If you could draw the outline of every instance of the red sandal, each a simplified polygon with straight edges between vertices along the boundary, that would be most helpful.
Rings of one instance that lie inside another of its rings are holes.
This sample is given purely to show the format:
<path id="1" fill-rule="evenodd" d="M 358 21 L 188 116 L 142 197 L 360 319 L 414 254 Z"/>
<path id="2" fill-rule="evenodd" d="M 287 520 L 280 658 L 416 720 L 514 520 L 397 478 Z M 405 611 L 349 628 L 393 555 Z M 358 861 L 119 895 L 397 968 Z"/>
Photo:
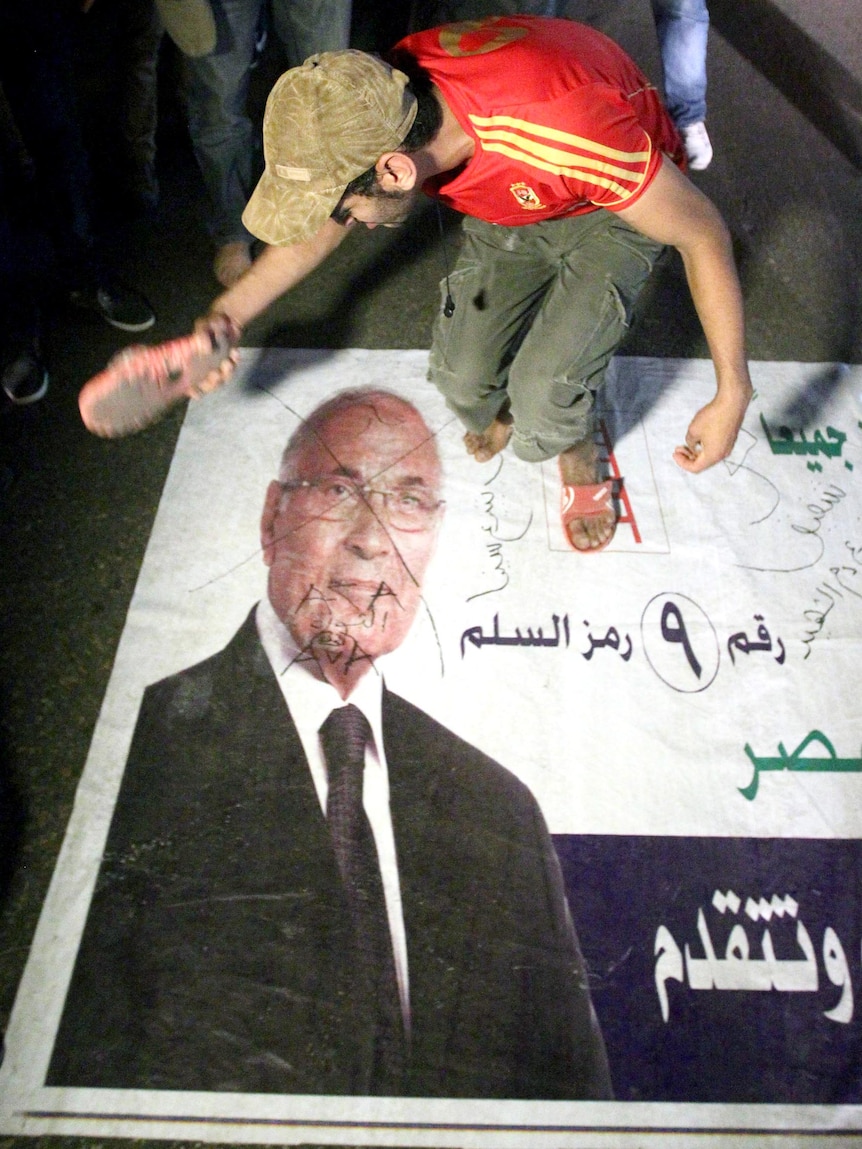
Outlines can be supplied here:
<path id="1" fill-rule="evenodd" d="M 572 520 L 595 517 L 605 513 L 609 509 L 613 510 L 613 486 L 611 480 L 600 483 L 581 485 L 562 484 L 560 513 L 565 537 L 571 549 L 581 554 L 595 553 L 605 548 L 614 536 L 614 531 L 607 540 L 598 546 L 581 549 L 573 545 L 568 530 L 568 525 Z"/>

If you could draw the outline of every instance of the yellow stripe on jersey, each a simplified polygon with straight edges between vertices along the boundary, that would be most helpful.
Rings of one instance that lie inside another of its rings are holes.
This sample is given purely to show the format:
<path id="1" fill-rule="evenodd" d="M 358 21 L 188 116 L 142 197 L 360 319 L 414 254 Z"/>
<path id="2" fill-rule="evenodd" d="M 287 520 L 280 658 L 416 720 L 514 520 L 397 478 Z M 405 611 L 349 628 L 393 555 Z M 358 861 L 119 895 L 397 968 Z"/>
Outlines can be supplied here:
<path id="1" fill-rule="evenodd" d="M 595 154 L 626 163 L 641 164 L 649 159 L 650 151 L 628 152 L 608 147 L 592 140 L 557 129 L 508 116 L 483 117 L 470 114 L 469 118 L 480 135 L 483 129 L 509 129 L 542 139 L 562 144 L 579 151 L 585 150 Z"/>
<path id="2" fill-rule="evenodd" d="M 550 170 L 565 171 L 575 163 L 581 168 L 594 170 L 609 176 L 637 180 L 650 153 L 642 153 L 644 158 L 638 161 L 637 167 L 632 169 L 580 153 L 576 155 L 562 149 L 547 146 L 509 131 L 479 131 L 477 134 L 486 150 L 500 150 L 495 144 L 506 145 L 511 149 L 507 154 L 522 153 L 525 161 Z"/>
<path id="3" fill-rule="evenodd" d="M 613 180 L 605 179 L 594 172 L 582 171 L 574 167 L 563 167 L 552 165 L 531 159 L 518 152 L 503 145 L 493 144 L 486 147 L 484 150 L 498 152 L 518 161 L 529 163 L 535 168 L 549 172 L 553 174 L 581 180 L 597 187 L 602 187 L 614 192 L 621 199 L 625 199 L 631 196 L 641 184 L 645 173 L 639 173 L 632 177 L 628 186 L 624 186 Z"/>
<path id="4" fill-rule="evenodd" d="M 470 119 L 485 150 L 504 155 L 516 161 L 552 174 L 579 180 L 610 191 L 623 200 L 629 198 L 642 184 L 651 154 L 651 140 L 646 137 L 649 148 L 644 151 L 622 151 L 555 128 L 535 124 L 508 116 L 482 117 L 471 114 Z M 565 146 L 555 146 L 542 140 Z"/>

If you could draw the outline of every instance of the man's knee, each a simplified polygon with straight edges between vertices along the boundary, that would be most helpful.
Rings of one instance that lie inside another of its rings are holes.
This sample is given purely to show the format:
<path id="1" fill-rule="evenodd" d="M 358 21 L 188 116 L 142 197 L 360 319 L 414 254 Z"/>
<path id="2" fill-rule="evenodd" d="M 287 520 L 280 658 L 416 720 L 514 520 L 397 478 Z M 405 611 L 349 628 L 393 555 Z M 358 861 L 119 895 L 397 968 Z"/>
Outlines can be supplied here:
<path id="1" fill-rule="evenodd" d="M 511 407 L 514 423 L 511 445 L 515 454 L 526 461 L 537 462 L 552 458 L 592 435 L 593 426 L 594 388 L 585 380 L 561 375 L 549 380 L 533 380 L 533 386 L 518 379 L 515 386 L 510 385 Z"/>
<path id="2" fill-rule="evenodd" d="M 476 399 L 482 399 L 497 388 L 496 379 L 479 360 L 474 360 L 470 357 L 462 357 L 455 363 L 434 354 L 433 348 L 429 359 L 428 378 L 445 396 L 459 403 L 466 403 Z"/>
<path id="3" fill-rule="evenodd" d="M 443 302 L 434 328 L 429 359 L 428 378 L 453 405 L 460 408 L 483 400 L 506 383 L 500 376 L 495 352 L 488 347 L 472 321 L 463 296 L 460 300 L 461 312 L 449 317 L 445 315 Z"/>

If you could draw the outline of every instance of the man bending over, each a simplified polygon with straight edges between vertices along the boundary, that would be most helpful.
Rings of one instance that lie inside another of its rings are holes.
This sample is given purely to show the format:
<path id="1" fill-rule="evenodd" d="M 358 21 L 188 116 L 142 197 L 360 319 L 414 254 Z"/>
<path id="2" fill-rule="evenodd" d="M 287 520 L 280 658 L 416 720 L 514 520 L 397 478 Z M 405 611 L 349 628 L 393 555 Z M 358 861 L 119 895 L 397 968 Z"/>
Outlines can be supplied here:
<path id="1" fill-rule="evenodd" d="M 429 375 L 464 424 L 467 450 L 484 462 L 509 445 L 520 458 L 534 462 L 557 457 L 563 486 L 563 523 L 571 546 L 586 553 L 608 544 L 616 521 L 610 482 L 602 482 L 593 434 L 593 405 L 609 361 L 626 333 L 636 299 L 665 245 L 678 249 L 715 366 L 716 394 L 693 418 L 673 457 L 686 471 L 702 471 L 730 454 L 752 392 L 745 356 L 743 306 L 728 230 L 713 203 L 689 182 L 679 136 L 654 87 L 617 45 L 595 30 L 571 21 L 514 15 L 448 25 L 409 36 L 393 49 L 391 65 L 359 51 L 324 53 L 281 75 L 270 94 L 264 124 L 266 169 L 243 215 L 247 227 L 268 245 L 243 278 L 214 302 L 212 310 L 241 327 L 320 264 L 354 227 L 400 226 L 422 192 L 463 213 L 463 245 L 434 328 Z M 206 388 L 222 383 L 233 367 L 227 360 Z"/>

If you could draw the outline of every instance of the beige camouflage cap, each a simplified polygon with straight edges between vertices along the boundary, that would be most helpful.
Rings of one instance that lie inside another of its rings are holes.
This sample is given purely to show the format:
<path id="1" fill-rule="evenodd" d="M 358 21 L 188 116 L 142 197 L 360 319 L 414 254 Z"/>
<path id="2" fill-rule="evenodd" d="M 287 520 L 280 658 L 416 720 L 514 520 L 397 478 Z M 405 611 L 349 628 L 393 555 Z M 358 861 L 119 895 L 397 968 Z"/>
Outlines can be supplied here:
<path id="1" fill-rule="evenodd" d="M 408 77 L 376 57 L 353 49 L 317 54 L 280 76 L 268 97 L 263 126 L 265 170 L 243 213 L 243 222 L 252 234 L 270 245 L 289 245 L 309 239 L 319 230 L 338 203 L 348 183 L 375 164 L 382 154 L 400 147 L 416 116 L 416 99 L 406 88 Z"/>

